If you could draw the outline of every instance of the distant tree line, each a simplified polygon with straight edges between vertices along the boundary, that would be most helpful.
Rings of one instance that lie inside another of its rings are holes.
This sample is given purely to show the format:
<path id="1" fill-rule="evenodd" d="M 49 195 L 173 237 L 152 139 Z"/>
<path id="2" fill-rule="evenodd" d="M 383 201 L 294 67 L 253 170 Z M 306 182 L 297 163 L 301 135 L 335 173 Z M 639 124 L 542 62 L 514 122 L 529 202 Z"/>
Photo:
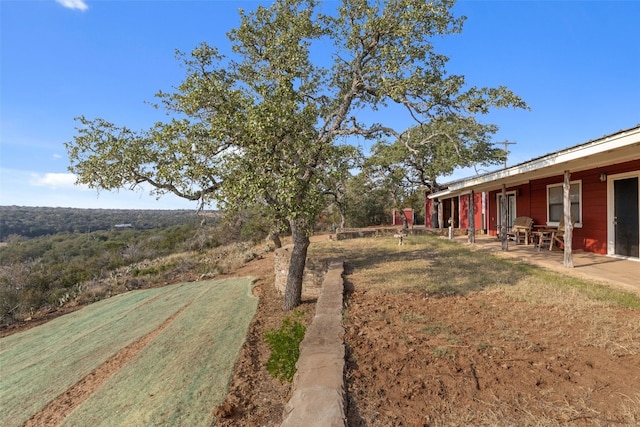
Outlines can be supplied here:
<path id="1" fill-rule="evenodd" d="M 149 229 L 164 228 L 187 223 L 196 222 L 200 219 L 196 214 L 195 210 L 133 210 L 117 209 L 85 209 L 41 207 L 0 206 L 0 241 L 5 241 L 11 236 L 20 236 L 30 238 L 61 233 L 87 233 L 100 230 L 109 230 L 120 224 L 129 224 L 136 229 Z M 217 212 L 205 213 L 211 217 L 217 217 Z"/>
<path id="2" fill-rule="evenodd" d="M 206 222 L 192 211 L 163 211 L 111 210 L 17 207 L 0 207 L 4 243 L 0 247 L 0 325 L 27 318 L 34 313 L 47 307 L 55 309 L 79 294 L 84 283 L 111 277 L 116 269 L 176 253 L 188 251 L 201 251 L 243 239 L 245 227 L 250 227 L 252 239 L 264 238 L 265 234 L 260 232 L 259 224 L 246 215 L 234 221 L 223 221 L 217 213 L 204 213 Z M 115 228 L 114 224 L 132 224 L 132 228 Z M 138 286 L 144 279 L 137 279 L 137 283 L 130 284 L 133 289 Z"/>

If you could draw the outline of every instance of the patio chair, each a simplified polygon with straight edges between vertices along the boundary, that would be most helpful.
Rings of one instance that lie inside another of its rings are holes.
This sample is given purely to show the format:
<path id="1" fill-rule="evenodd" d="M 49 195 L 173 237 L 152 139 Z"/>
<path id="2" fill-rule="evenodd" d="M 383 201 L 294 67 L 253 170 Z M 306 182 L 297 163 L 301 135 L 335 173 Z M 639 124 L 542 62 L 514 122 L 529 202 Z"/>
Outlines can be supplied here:
<path id="1" fill-rule="evenodd" d="M 541 229 L 533 232 L 536 245 L 538 252 L 543 248 L 549 247 L 551 251 L 554 239 L 554 235 L 557 231 L 554 229 Z"/>
<path id="2" fill-rule="evenodd" d="M 551 242 L 549 250 L 552 250 L 554 244 L 560 249 L 564 248 L 564 244 L 565 226 L 564 217 L 561 217 L 557 230 L 552 236 L 552 242 Z"/>
<path id="3" fill-rule="evenodd" d="M 524 216 L 515 218 L 511 230 L 507 233 L 507 237 L 511 240 L 514 240 L 516 244 L 522 243 L 529 244 L 530 242 L 530 238 L 532 235 L 533 219 L 529 217 Z"/>

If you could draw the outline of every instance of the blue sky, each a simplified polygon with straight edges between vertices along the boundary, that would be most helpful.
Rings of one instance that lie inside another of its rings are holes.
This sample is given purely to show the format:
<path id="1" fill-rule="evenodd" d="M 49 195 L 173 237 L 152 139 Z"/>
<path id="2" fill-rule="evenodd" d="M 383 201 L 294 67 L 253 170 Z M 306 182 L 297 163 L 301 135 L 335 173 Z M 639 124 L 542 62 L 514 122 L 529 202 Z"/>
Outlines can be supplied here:
<path id="1" fill-rule="evenodd" d="M 68 0 L 0 0 L 0 205 L 57 206 L 91 208 L 170 209 L 195 209 L 197 204 L 166 195 L 158 201 L 143 191 L 98 192 L 73 185 L 75 178 L 66 170 L 69 164 L 64 144 L 76 135 L 74 116 L 98 117 L 135 129 L 143 129 L 165 116 L 146 104 L 158 90 L 168 91 L 185 76 L 173 54 L 176 48 L 187 52 L 204 40 L 224 51 L 228 48 L 227 31 L 238 24 L 237 8 L 252 9 L 260 3 L 235 1 Z M 482 119 L 501 127 L 494 141 L 511 140 L 509 164 L 517 163 L 640 124 L 640 1 L 461 1 L 455 5 L 456 14 L 468 16 L 463 33 L 435 42 L 440 52 L 450 57 L 448 72 L 465 75 L 469 85 L 484 86 L 506 85 L 530 105 L 531 111 L 500 110 Z M 328 0 L 322 6 L 328 10 L 339 4 Z M 471 173 L 466 170 L 450 178 L 458 178 Z M 399 125 L 406 118 L 393 118 Z"/>

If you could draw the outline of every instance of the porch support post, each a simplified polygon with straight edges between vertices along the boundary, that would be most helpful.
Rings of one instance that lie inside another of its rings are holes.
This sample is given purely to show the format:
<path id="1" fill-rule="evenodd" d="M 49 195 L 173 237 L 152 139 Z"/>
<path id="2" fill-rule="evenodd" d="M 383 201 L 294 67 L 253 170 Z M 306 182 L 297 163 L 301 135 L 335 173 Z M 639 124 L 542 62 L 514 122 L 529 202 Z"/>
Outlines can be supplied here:
<path id="1" fill-rule="evenodd" d="M 455 200 L 453 196 L 450 200 L 451 200 L 450 204 L 451 208 L 451 219 L 450 223 L 453 228 L 455 228 L 455 222 L 454 224 L 455 216 Z"/>
<path id="2" fill-rule="evenodd" d="M 455 226 L 455 200 L 453 196 L 451 199 L 450 206 L 451 216 L 449 220 L 449 239 L 453 239 L 454 232 Z"/>
<path id="3" fill-rule="evenodd" d="M 502 186 L 502 191 L 500 200 L 501 224 L 500 231 L 501 249 L 504 251 L 508 251 L 507 225 L 507 205 L 506 186 L 504 183 Z"/>
<path id="4" fill-rule="evenodd" d="M 572 249 L 572 239 L 573 225 L 571 215 L 570 185 L 570 171 L 564 171 L 563 194 L 563 200 L 564 232 L 564 266 L 568 268 L 573 268 Z"/>
<path id="5" fill-rule="evenodd" d="M 475 241 L 475 194 L 472 189 L 469 195 L 469 201 L 468 218 L 469 225 L 468 234 L 468 242 L 473 244 Z"/>
<path id="6" fill-rule="evenodd" d="M 439 199 L 437 199 L 437 208 L 438 228 L 443 230 L 444 226 L 444 221 L 443 214 L 444 216 L 443 209 L 443 202 Z"/>

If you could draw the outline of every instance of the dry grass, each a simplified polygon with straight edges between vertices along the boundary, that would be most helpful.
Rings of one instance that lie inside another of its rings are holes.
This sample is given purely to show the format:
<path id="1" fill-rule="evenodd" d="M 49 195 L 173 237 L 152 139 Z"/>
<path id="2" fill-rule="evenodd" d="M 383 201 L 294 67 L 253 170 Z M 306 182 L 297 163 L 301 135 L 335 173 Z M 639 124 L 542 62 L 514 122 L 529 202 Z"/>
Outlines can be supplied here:
<path id="1" fill-rule="evenodd" d="M 555 370 L 561 375 L 564 361 L 576 361 L 576 354 L 597 354 L 600 358 L 593 367 L 588 358 L 574 367 L 588 378 L 589 372 L 598 372 L 607 352 L 614 361 L 635 360 L 640 351 L 640 297 L 595 283 L 570 277 L 510 259 L 500 257 L 432 236 L 411 236 L 402 247 L 390 238 L 368 238 L 313 244 L 310 249 L 311 256 L 334 256 L 339 253 L 347 262 L 347 284 L 355 289 L 359 313 L 366 311 L 366 322 L 350 322 L 350 306 L 345 317 L 358 336 L 380 335 L 379 341 L 372 341 L 372 352 L 394 340 L 402 348 L 422 347 L 443 368 L 470 360 L 486 362 L 484 380 L 493 363 L 504 372 L 518 372 L 513 380 L 527 379 L 532 387 L 508 399 L 498 393 L 466 407 L 453 399 L 425 402 L 423 407 L 439 405 L 436 409 L 423 410 L 419 424 L 432 425 L 517 425 L 540 426 L 581 425 L 597 426 L 614 425 L 638 425 L 640 414 L 640 393 L 620 394 L 626 383 L 637 381 L 637 370 L 631 369 L 631 376 L 617 378 L 623 387 L 587 388 L 573 387 L 571 397 L 561 398 L 562 394 L 551 386 L 534 384 L 531 372 Z M 387 407 L 381 408 L 375 393 L 358 393 L 358 408 L 366 412 L 366 426 L 389 425 L 404 416 L 403 411 L 395 412 Z M 407 305 L 401 303 L 404 293 L 411 298 L 448 307 L 457 300 L 455 309 L 475 325 L 463 323 L 458 317 L 449 317 L 444 309 L 438 316 L 419 304 Z M 615 404 L 595 410 L 593 403 L 617 393 Z M 383 336 L 385 325 L 393 326 L 394 322 L 406 325 L 392 336 Z M 389 355 L 382 353 L 375 368 L 382 369 Z M 365 379 L 356 386 L 374 390 L 375 385 Z M 354 348 L 355 366 L 366 363 Z M 569 380 L 559 380 L 558 386 L 572 387 Z M 491 362 L 510 358 L 516 356 L 513 363 Z M 380 300 L 394 305 L 378 306 Z M 385 297 L 403 293 L 395 299 Z M 526 364 L 534 359 L 535 365 Z M 366 340 L 357 344 L 366 345 Z"/>
<path id="2" fill-rule="evenodd" d="M 640 309 L 640 296 L 605 286 L 570 277 L 517 261 L 498 257 L 486 252 L 472 250 L 455 242 L 429 235 L 416 235 L 409 238 L 403 246 L 398 246 L 394 238 L 368 238 L 316 243 L 310 247 L 309 255 L 317 257 L 330 257 L 338 254 L 346 259 L 348 264 L 357 272 L 352 277 L 362 287 L 371 291 L 390 292 L 423 291 L 429 294 L 444 295 L 462 295 L 475 291 L 494 291 L 505 292 L 513 299 L 557 306 L 560 311 L 568 306 L 588 311 L 595 306 L 600 307 L 613 306 Z"/>
<path id="3" fill-rule="evenodd" d="M 640 421 L 640 392 L 634 396 L 620 396 L 622 403 L 622 413 L 613 414 L 604 414 L 594 410 L 590 406 L 588 396 L 577 402 L 556 401 L 551 403 L 538 399 L 522 396 L 515 397 L 512 403 L 514 407 L 506 409 L 500 399 L 478 402 L 483 409 L 476 408 L 472 410 L 442 402 L 436 412 L 442 416 L 432 416 L 425 420 L 425 425 L 447 426 L 451 425 L 462 426 L 524 426 L 557 427 L 571 425 L 586 425 L 594 427 L 602 427 L 616 425 L 630 426 L 637 425 Z M 457 420 L 453 424 L 450 420 Z M 514 412 L 519 415 L 514 417 Z"/>
<path id="4" fill-rule="evenodd" d="M 96 278 L 85 282 L 80 285 L 80 291 L 75 298 L 75 303 L 83 305 L 93 303 L 135 289 L 144 288 L 149 284 L 166 283 L 176 283 L 176 277 L 192 277 L 187 280 L 199 280 L 212 279 L 236 270 L 248 262 L 272 250 L 271 246 L 267 244 L 252 245 L 245 242 L 221 246 L 203 251 L 178 253 L 150 260 L 146 260 L 119 268 L 111 272 L 106 277 Z"/>

